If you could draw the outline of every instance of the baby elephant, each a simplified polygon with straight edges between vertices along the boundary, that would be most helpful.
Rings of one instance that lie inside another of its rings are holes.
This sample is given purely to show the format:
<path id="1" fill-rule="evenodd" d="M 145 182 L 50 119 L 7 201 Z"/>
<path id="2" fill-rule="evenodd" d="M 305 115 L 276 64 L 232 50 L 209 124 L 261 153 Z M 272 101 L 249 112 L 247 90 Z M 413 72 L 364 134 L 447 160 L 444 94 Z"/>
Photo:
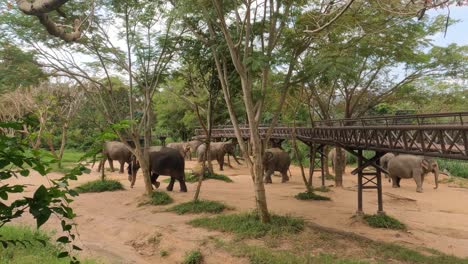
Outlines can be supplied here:
<path id="1" fill-rule="evenodd" d="M 398 155 L 391 159 L 388 164 L 388 169 L 389 175 L 392 180 L 392 187 L 396 188 L 400 187 L 400 180 L 403 178 L 407 179 L 409 178 L 413 178 L 417 185 L 416 191 L 421 193 L 423 191 L 422 187 L 425 175 L 426 175 L 430 172 L 433 172 L 435 177 L 435 186 L 434 190 L 438 188 L 438 180 L 439 170 L 438 163 L 433 159 L 421 156 L 409 155 Z"/>
<path id="2" fill-rule="evenodd" d="M 287 174 L 291 161 L 290 157 L 289 157 L 288 153 L 278 148 L 271 148 L 266 150 L 263 159 L 263 164 L 266 174 L 264 179 L 266 183 L 272 183 L 271 175 L 276 171 L 280 172 L 282 176 L 282 183 L 289 181 L 289 178 Z"/>

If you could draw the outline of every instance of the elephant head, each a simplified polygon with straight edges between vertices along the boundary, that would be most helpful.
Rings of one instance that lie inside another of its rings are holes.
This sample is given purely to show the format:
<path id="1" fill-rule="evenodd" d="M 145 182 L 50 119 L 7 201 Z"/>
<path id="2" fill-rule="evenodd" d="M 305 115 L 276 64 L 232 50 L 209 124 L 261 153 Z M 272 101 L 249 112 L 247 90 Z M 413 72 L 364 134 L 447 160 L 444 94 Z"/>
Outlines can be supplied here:
<path id="1" fill-rule="evenodd" d="M 234 156 L 235 154 L 235 147 L 236 147 L 234 142 L 226 142 L 223 146 L 224 152 Z"/>
<path id="2" fill-rule="evenodd" d="M 264 168 L 266 168 L 270 161 L 274 158 L 274 154 L 272 152 L 266 151 L 264 154 L 263 158 L 263 162 Z"/>
<path id="3" fill-rule="evenodd" d="M 131 187 L 133 187 L 135 183 L 137 171 L 140 169 L 140 165 L 138 160 L 135 155 L 131 155 L 131 160 L 128 167 L 128 180 L 130 181 L 131 185 Z"/>
<path id="4" fill-rule="evenodd" d="M 439 168 L 437 161 L 433 159 L 428 158 L 424 158 L 421 162 L 421 166 L 425 174 L 429 173 L 430 172 L 434 173 L 435 181 L 435 185 L 434 189 L 436 189 L 438 188 L 438 184 Z"/>

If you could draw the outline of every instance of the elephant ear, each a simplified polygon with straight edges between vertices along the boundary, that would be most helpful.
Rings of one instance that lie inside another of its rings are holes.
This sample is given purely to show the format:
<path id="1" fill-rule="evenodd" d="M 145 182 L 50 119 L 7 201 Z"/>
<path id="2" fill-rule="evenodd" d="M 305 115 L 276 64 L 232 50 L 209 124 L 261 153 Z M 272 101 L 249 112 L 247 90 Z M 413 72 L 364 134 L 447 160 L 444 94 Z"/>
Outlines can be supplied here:
<path id="1" fill-rule="evenodd" d="M 268 161 L 272 159 L 273 159 L 273 153 L 268 151 L 269 152 L 265 152 L 264 157 L 266 161 Z"/>
<path id="2" fill-rule="evenodd" d="M 423 167 L 426 171 L 430 171 L 431 169 L 430 163 L 429 160 L 425 159 L 423 159 L 421 163 L 422 169 Z"/>

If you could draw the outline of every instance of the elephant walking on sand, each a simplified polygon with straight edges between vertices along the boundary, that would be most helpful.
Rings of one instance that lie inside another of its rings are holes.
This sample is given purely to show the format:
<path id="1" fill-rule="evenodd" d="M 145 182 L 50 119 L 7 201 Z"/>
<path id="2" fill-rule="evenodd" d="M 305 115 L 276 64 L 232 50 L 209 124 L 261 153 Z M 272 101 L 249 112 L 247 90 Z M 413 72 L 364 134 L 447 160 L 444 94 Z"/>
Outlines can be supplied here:
<path id="1" fill-rule="evenodd" d="M 286 151 L 284 151 L 279 148 L 271 148 L 266 150 L 263 159 L 263 164 L 265 172 L 265 176 L 264 179 L 265 183 L 272 183 L 271 175 L 276 171 L 280 172 L 282 176 L 282 183 L 289 181 L 289 178 L 287 174 L 291 161 L 291 159 Z"/>
<path id="2" fill-rule="evenodd" d="M 172 192 L 175 181 L 179 181 L 180 187 L 180 192 L 187 192 L 187 188 L 185 182 L 185 162 L 183 157 L 180 152 L 174 149 L 165 147 L 151 147 L 149 150 L 149 170 L 151 174 L 151 183 L 157 188 L 161 185 L 157 180 L 160 175 L 165 175 L 171 177 L 170 182 L 166 189 Z M 131 183 L 131 189 L 134 185 L 136 180 L 136 174 L 140 167 L 140 165 L 135 156 L 132 156 L 132 160 L 131 164 L 128 169 L 129 180 Z"/>
<path id="3" fill-rule="evenodd" d="M 423 190 L 422 186 L 424 181 L 424 177 L 430 172 L 434 172 L 435 182 L 435 186 L 434 190 L 438 188 L 438 182 L 439 170 L 438 163 L 433 159 L 421 156 L 409 155 L 398 155 L 389 161 L 388 165 L 388 169 L 389 175 L 392 180 L 392 187 L 396 188 L 400 187 L 400 181 L 402 178 L 405 179 L 413 178 L 415 181 L 417 186 L 416 191 L 421 193 Z"/>
<path id="4" fill-rule="evenodd" d="M 211 143 L 210 144 L 210 154 L 211 160 L 217 160 L 218 163 L 221 171 L 223 171 L 224 160 L 224 156 L 227 154 L 231 154 L 239 165 L 240 163 L 237 159 L 234 152 L 235 150 L 235 143 L 231 142 L 213 142 Z M 206 144 L 201 144 L 197 149 L 198 162 L 203 162 L 205 158 L 206 146 Z"/>
<path id="5" fill-rule="evenodd" d="M 125 163 L 130 163 L 132 154 L 125 144 L 121 142 L 115 141 L 110 141 L 104 143 L 102 154 L 103 154 L 103 158 L 99 163 L 97 171 L 104 170 L 104 166 L 107 159 L 108 160 L 112 172 L 114 172 L 113 160 L 117 160 L 120 164 L 120 168 L 119 173 L 124 173 L 124 167 Z"/>

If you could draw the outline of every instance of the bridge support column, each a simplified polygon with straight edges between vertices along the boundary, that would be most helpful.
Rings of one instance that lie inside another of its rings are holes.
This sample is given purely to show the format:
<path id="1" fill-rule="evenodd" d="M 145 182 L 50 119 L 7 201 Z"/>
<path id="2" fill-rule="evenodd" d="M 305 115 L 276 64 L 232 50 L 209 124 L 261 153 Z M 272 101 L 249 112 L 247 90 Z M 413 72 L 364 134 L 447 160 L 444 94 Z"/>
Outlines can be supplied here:
<path id="1" fill-rule="evenodd" d="M 380 158 L 386 153 L 382 152 L 376 152 L 373 158 L 368 159 L 364 157 L 362 149 L 356 151 L 347 149 L 347 151 L 356 156 L 358 160 L 358 167 L 354 170 L 352 172 L 353 175 L 358 175 L 358 208 L 356 213 L 359 215 L 363 215 L 363 189 L 377 189 L 378 211 L 376 212 L 380 214 L 384 213 L 383 208 L 382 185 L 382 169 L 380 165 Z M 371 170 L 367 169 L 370 167 L 373 169 Z"/>
<path id="2" fill-rule="evenodd" d="M 325 186 L 325 173 L 324 162 L 325 156 L 324 151 L 325 145 L 316 145 L 308 143 L 307 144 L 309 147 L 309 176 L 312 178 L 314 172 L 316 171 L 320 171 L 321 173 L 321 183 L 322 187 Z M 317 158 L 317 154 L 319 154 L 318 156 Z"/>

